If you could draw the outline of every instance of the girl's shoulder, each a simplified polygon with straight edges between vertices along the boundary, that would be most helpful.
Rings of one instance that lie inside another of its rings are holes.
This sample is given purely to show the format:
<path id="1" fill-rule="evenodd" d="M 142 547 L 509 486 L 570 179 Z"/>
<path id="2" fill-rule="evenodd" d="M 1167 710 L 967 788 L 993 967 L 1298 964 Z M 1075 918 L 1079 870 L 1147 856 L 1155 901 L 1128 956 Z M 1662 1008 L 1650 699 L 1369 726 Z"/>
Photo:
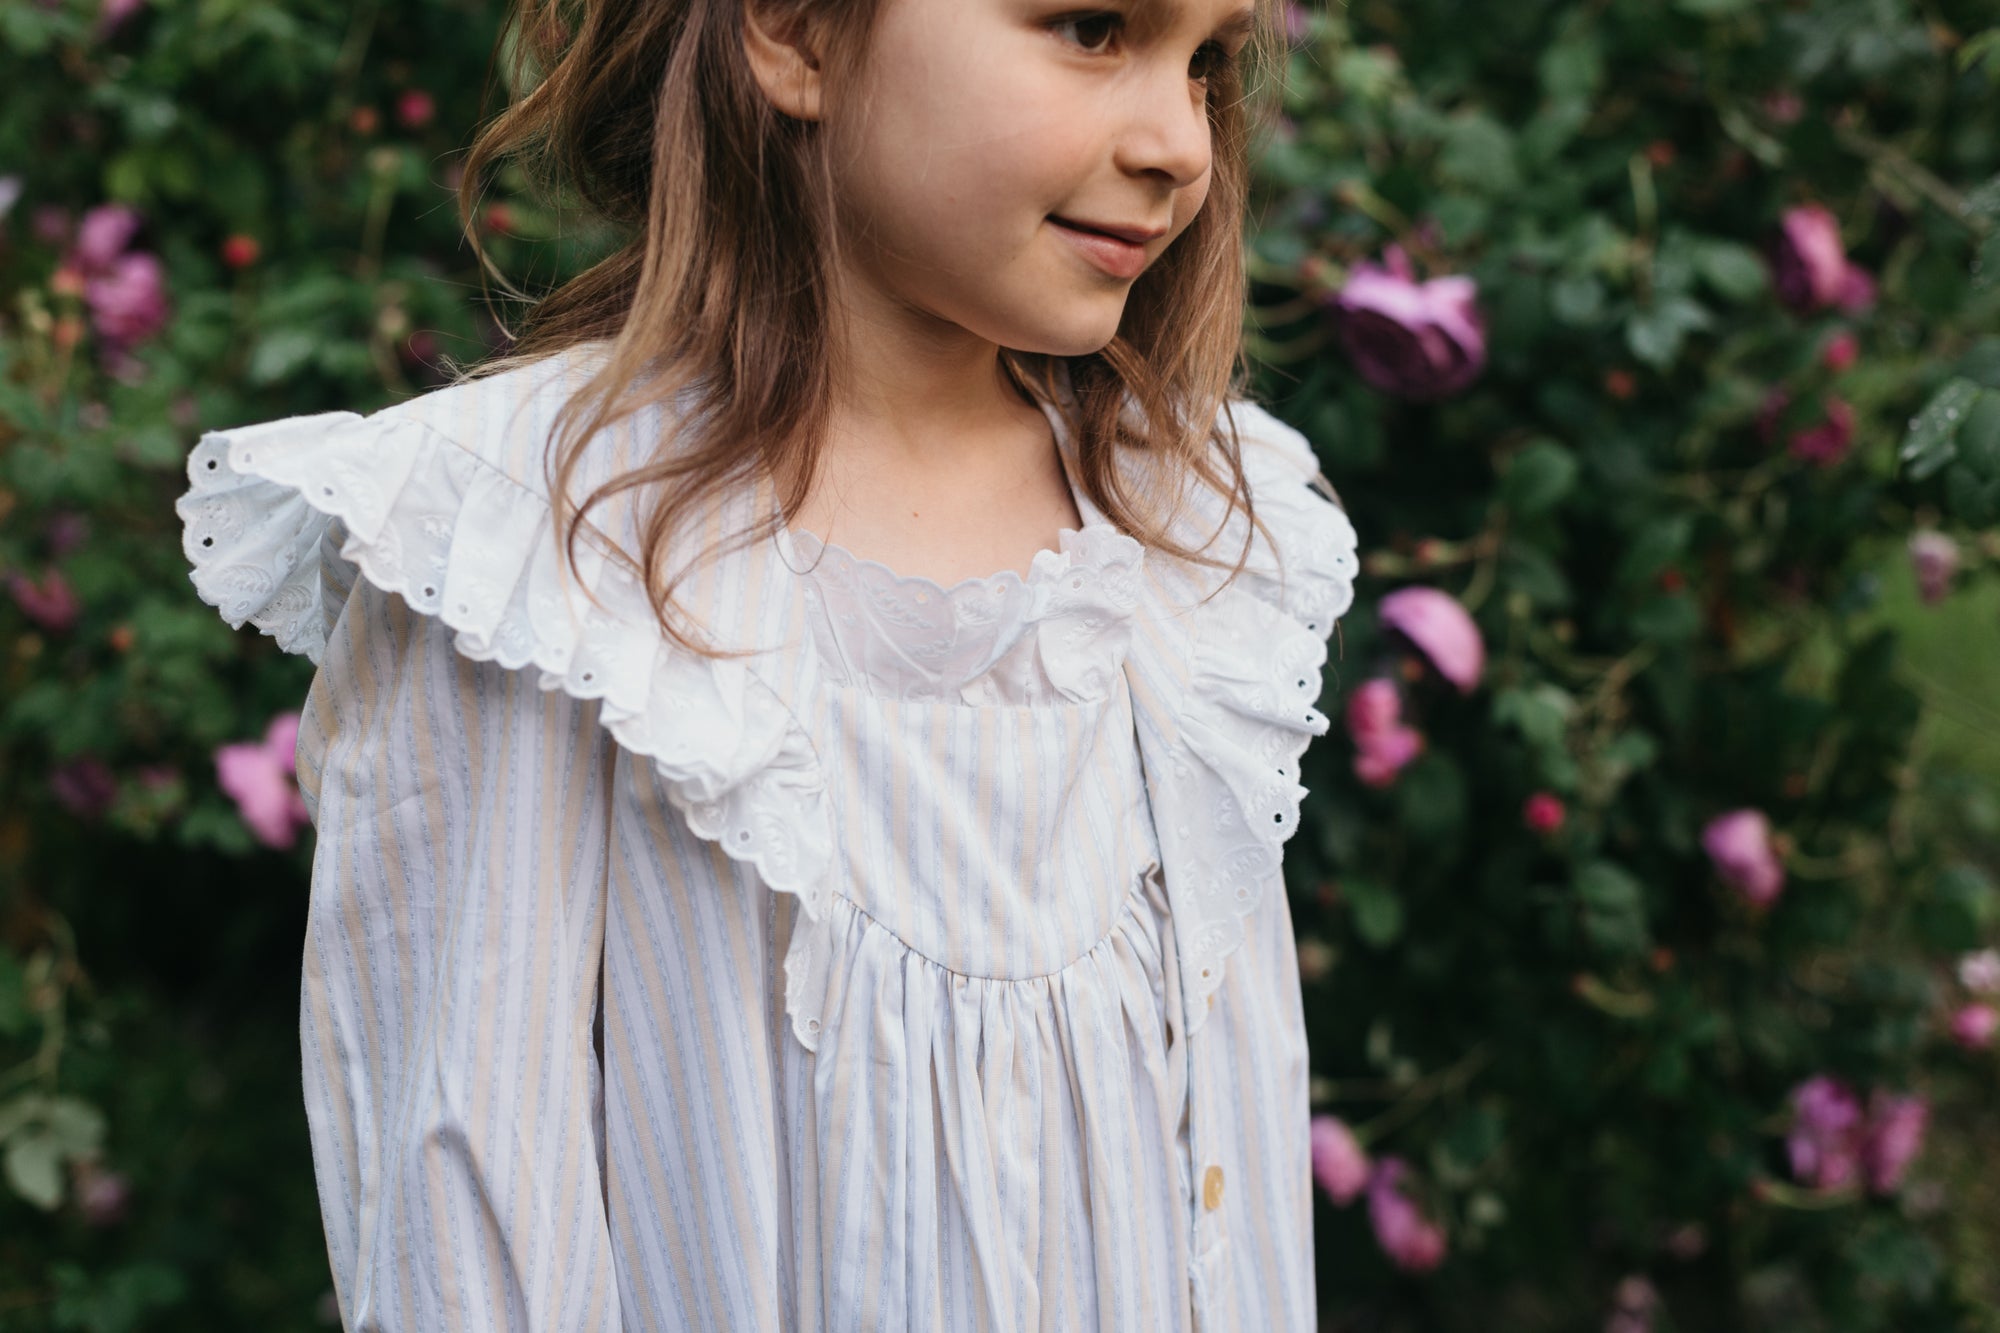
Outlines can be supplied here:
<path id="1" fill-rule="evenodd" d="M 370 414 L 341 411 L 299 415 L 204 433 L 187 458 L 188 491 L 175 502 L 194 588 L 235 628 L 248 623 L 276 639 L 282 649 L 318 660 L 337 607 L 327 607 L 321 562 L 347 561 L 378 588 L 401 595 L 413 609 L 443 619 L 488 656 L 525 661 L 519 626 L 508 623 L 541 547 L 554 552 L 544 460 L 555 413 L 588 371 L 588 352 L 568 353 L 450 384 Z"/>
<path id="2" fill-rule="evenodd" d="M 1252 525 L 1240 504 L 1231 505 L 1204 487 L 1190 495 L 1182 541 L 1231 567 L 1241 554 L 1245 564 L 1237 580 L 1244 589 L 1324 638 L 1352 604 L 1359 566 L 1357 532 L 1321 470 L 1314 447 L 1302 432 L 1249 398 L 1231 398 L 1217 415 L 1218 435 L 1235 438 L 1256 524 Z M 1206 591 L 1221 574 L 1219 570 L 1196 578 Z"/>

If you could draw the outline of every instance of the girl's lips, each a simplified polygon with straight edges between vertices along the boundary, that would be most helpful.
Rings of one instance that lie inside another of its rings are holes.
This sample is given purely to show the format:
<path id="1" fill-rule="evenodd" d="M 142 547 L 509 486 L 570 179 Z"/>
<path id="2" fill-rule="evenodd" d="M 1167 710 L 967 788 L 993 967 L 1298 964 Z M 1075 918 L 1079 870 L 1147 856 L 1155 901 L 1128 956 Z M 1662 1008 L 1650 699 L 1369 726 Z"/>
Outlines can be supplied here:
<path id="1" fill-rule="evenodd" d="M 1052 216 L 1049 220 L 1063 238 L 1093 265 L 1112 276 L 1124 279 L 1136 278 L 1146 267 L 1146 252 L 1144 246 L 1101 233 L 1085 230 Z"/>

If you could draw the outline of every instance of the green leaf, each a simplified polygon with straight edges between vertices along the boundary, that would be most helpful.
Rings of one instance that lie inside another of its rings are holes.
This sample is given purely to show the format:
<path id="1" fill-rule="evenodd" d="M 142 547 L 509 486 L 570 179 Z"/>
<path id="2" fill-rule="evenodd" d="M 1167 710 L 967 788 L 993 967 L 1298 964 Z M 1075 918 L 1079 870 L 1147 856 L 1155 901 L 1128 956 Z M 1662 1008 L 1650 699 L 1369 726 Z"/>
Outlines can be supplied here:
<path id="1" fill-rule="evenodd" d="M 1675 7 L 1683 12 L 1703 17 L 1720 17 L 1745 11 L 1752 7 L 1756 0 L 1675 0 Z"/>
<path id="2" fill-rule="evenodd" d="M 1990 56 L 2000 58 L 2000 28 L 1993 28 L 1975 35 L 1962 45 L 1957 56 L 1958 68 L 1961 73 L 1969 71 L 1982 60 Z"/>
<path id="3" fill-rule="evenodd" d="M 61 1170 L 62 1152 L 54 1135 L 44 1129 L 14 1136 L 8 1143 L 4 1158 L 4 1172 L 9 1183 L 19 1196 L 44 1211 L 54 1210 L 64 1197 Z"/>
<path id="4" fill-rule="evenodd" d="M 247 368 L 247 376 L 252 383 L 261 385 L 273 383 L 293 375 L 309 361 L 319 349 L 322 336 L 309 330 L 294 327 L 277 329 L 263 337 L 252 352 Z"/>
<path id="5" fill-rule="evenodd" d="M 1519 515 L 1536 515 L 1554 508 L 1572 492 L 1579 472 L 1579 465 L 1574 454 L 1553 440 L 1538 438 L 1513 457 L 1502 480 L 1502 500 Z"/>
<path id="6" fill-rule="evenodd" d="M 1973 263 L 1971 289 L 1974 295 L 1985 295 L 2000 289 L 2000 228 L 1995 228 L 1984 240 Z"/>
<path id="7" fill-rule="evenodd" d="M 1762 258 L 1749 247 L 1731 242 L 1711 241 L 1701 245 L 1695 252 L 1694 263 L 1703 280 L 1720 296 L 1735 302 L 1746 302 L 1762 296 L 1769 286 L 1768 271 Z"/>
<path id="8" fill-rule="evenodd" d="M 1583 914 L 1586 933 L 1599 948 L 1611 953 L 1630 954 L 1644 951 L 1650 941 L 1644 910 L 1642 886 L 1631 874 L 1611 862 L 1595 861 L 1584 865 L 1575 876 L 1574 887 Z"/>
<path id="9" fill-rule="evenodd" d="M 49 1131 L 67 1156 L 85 1156 L 101 1149 L 106 1127 L 105 1116 L 98 1108 L 76 1097 L 58 1096 L 51 1100 L 47 1109 Z"/>
<path id="10" fill-rule="evenodd" d="M 1980 394 L 1960 422 L 1956 438 L 1959 461 L 1978 477 L 1989 481 L 2000 478 L 2000 393 L 1989 391 Z"/>
<path id="11" fill-rule="evenodd" d="M 1626 327 L 1626 344 L 1635 358 L 1655 369 L 1666 370 L 1678 357 L 1688 335 L 1712 327 L 1713 319 L 1706 307 L 1688 297 L 1666 297 L 1633 314 Z"/>
<path id="12" fill-rule="evenodd" d="M 1483 113 L 1474 112 L 1455 117 L 1448 128 L 1436 167 L 1441 180 L 1487 195 L 1504 195 L 1519 189 L 1521 184 L 1513 137 L 1500 122 Z"/>
<path id="13" fill-rule="evenodd" d="M 1942 387 L 1911 422 L 1898 454 L 1910 479 L 1923 480 L 1937 473 L 1957 457 L 1956 437 L 1961 421 L 1984 392 L 1979 385 L 1968 379 L 1955 378 Z"/>
<path id="14" fill-rule="evenodd" d="M 1353 911 L 1356 931 L 1365 944 L 1377 949 L 1387 948 L 1400 938 L 1404 924 L 1404 912 L 1402 902 L 1393 889 L 1380 881 L 1361 877 L 1350 877 L 1342 880 L 1342 892 Z"/>
<path id="15" fill-rule="evenodd" d="M 1534 746 L 1556 749 L 1562 745 L 1575 707 L 1575 699 L 1557 686 L 1545 683 L 1526 689 L 1505 689 L 1496 694 L 1494 706 L 1494 721 L 1514 728 Z"/>

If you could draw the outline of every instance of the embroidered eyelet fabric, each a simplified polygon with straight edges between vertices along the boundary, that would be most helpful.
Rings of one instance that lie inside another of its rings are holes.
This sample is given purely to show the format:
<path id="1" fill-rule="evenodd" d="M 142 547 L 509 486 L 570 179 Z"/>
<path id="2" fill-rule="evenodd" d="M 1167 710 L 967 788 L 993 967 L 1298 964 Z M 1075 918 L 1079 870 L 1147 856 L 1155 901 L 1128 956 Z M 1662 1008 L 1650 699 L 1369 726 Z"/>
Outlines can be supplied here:
<path id="1" fill-rule="evenodd" d="M 684 585 L 681 602 L 732 656 L 695 655 L 662 634 L 635 573 L 589 541 L 565 574 L 541 477 L 549 423 L 585 363 L 562 358 L 434 392 L 371 417 L 332 412 L 209 434 L 192 450 L 180 510 L 195 589 L 234 625 L 252 624 L 319 664 L 299 733 L 299 781 L 317 828 L 300 1008 L 305 1100 L 334 1284 L 346 1328 L 378 1330 L 1313 1329 L 1306 1049 L 1279 850 L 1297 823 L 1299 753 L 1327 724 L 1316 706 L 1326 636 L 1351 599 L 1355 543 L 1344 514 L 1308 490 L 1310 448 L 1265 413 L 1237 402 L 1247 476 L 1275 545 L 1254 541 L 1245 574 L 1227 588 L 1116 533 L 1079 493 L 1084 522 L 1022 575 L 926 586 L 785 531 L 720 559 Z M 639 464 L 670 430 L 664 409 L 635 414 L 591 447 L 576 494 Z M 693 551 L 774 511 L 769 487 L 741 487 L 688 540 Z M 1198 531 L 1233 561 L 1243 529 L 1212 521 Z M 637 545 L 630 513 L 602 512 L 609 545 Z"/>

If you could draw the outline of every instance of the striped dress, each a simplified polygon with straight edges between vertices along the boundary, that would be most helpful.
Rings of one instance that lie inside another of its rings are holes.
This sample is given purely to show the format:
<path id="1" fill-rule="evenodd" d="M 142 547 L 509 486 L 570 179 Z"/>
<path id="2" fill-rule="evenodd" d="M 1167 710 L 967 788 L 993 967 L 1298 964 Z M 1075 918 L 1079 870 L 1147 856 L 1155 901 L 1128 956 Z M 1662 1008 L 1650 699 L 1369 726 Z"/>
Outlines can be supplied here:
<path id="1" fill-rule="evenodd" d="M 734 657 L 691 654 L 658 631 L 636 578 L 585 542 L 574 582 L 560 570 L 541 460 L 553 414 L 588 362 L 576 354 L 431 393 L 367 418 L 339 412 L 208 434 L 193 450 L 180 511 L 196 589 L 233 624 L 251 623 L 318 663 L 299 733 L 299 782 L 317 829 L 300 1008 L 305 1098 L 334 1285 L 349 1330 L 1309 1330 L 1314 1328 L 1306 1048 L 1279 850 L 1297 824 L 1299 754 L 1327 722 L 1316 706 L 1327 635 L 1351 599 L 1355 538 L 1342 512 L 1309 489 L 1310 448 L 1253 404 L 1232 404 L 1264 535 L 1235 581 L 1143 548 L 1088 502 L 1058 404 L 1044 405 L 1083 520 L 1029 569 L 940 588 L 786 530 L 711 559 L 677 597 Z M 750 526 L 777 502 L 767 482 L 744 483 L 676 540 L 683 555 Z M 637 463 L 667 432 L 644 412 L 594 442 L 578 494 Z M 1192 496 L 1187 521 L 1233 560 L 1245 533 Z M 593 518 L 633 551 L 640 492 Z"/>

